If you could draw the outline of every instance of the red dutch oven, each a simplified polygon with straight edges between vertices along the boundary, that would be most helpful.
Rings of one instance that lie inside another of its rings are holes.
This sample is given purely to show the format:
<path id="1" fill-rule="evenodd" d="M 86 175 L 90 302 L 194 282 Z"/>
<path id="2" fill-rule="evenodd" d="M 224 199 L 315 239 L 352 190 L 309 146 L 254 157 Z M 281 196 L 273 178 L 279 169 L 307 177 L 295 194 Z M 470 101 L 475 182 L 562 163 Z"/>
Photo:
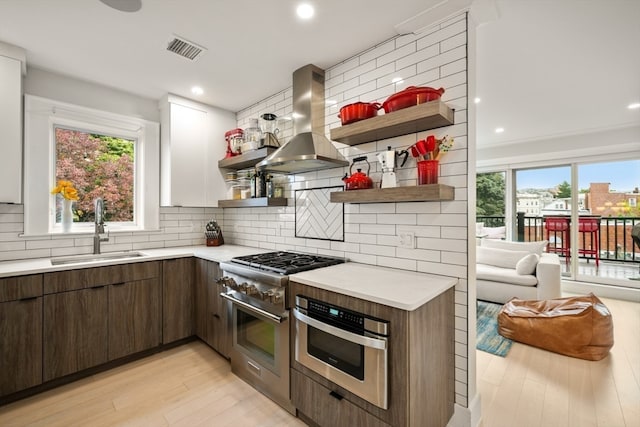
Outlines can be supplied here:
<path id="1" fill-rule="evenodd" d="M 343 126 L 355 122 L 377 116 L 377 112 L 382 106 L 378 103 L 370 103 L 358 102 L 347 105 L 341 108 L 338 116 L 341 120 Z"/>
<path id="2" fill-rule="evenodd" d="M 405 108 L 440 99 L 441 95 L 446 91 L 442 88 L 438 89 L 434 89 L 430 87 L 418 87 L 410 86 L 403 90 L 392 95 L 384 102 L 382 106 L 384 109 L 385 113 L 393 112 Z"/>

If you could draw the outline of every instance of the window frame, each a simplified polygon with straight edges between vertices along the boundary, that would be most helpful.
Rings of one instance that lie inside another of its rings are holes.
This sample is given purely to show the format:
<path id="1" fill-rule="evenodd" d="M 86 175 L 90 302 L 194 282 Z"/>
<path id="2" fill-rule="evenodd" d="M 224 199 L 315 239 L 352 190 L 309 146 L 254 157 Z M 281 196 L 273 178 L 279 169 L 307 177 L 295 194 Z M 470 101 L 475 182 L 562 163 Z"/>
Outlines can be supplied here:
<path id="1" fill-rule="evenodd" d="M 134 223 L 114 222 L 108 223 L 110 231 L 150 231 L 159 229 L 159 123 L 89 108 L 25 94 L 25 138 L 24 235 L 51 235 L 62 234 L 62 227 L 55 223 L 55 196 L 49 193 L 55 185 L 56 155 L 55 127 L 62 127 L 136 140 L 136 152 L 134 179 Z M 70 233 L 93 233 L 93 226 L 89 223 L 74 223 Z"/>

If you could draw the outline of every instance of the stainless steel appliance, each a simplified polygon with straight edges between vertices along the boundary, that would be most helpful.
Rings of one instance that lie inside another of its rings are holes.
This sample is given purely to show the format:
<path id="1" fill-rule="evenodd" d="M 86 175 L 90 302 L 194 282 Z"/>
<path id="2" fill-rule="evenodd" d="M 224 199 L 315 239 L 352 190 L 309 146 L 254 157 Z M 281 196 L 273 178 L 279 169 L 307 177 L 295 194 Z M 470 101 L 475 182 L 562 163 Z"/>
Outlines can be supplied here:
<path id="1" fill-rule="evenodd" d="M 384 410 L 388 408 L 388 377 L 387 342 L 389 334 L 389 322 L 296 294 L 296 306 L 293 310 L 295 321 L 295 360 L 338 385 Z"/>
<path id="2" fill-rule="evenodd" d="M 296 414 L 290 399 L 289 306 L 287 301 L 289 274 L 342 263 L 345 259 L 293 252 L 279 251 L 233 258 L 230 262 L 220 263 L 224 276 L 217 281 L 225 286 L 225 292 L 221 293 L 222 297 L 231 302 L 231 323 L 232 347 L 230 353 L 232 371 L 247 382 L 290 412 Z"/>

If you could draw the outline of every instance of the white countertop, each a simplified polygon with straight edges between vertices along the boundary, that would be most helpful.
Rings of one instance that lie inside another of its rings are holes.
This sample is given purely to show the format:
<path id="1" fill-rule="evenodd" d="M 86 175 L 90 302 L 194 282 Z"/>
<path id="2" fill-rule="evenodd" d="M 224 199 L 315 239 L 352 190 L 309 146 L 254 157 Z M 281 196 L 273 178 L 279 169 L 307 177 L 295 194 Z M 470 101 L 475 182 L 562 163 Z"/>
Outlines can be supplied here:
<path id="1" fill-rule="evenodd" d="M 265 252 L 269 251 L 258 248 L 225 244 L 217 247 L 195 246 L 141 250 L 132 252 L 138 252 L 143 255 L 139 257 L 113 260 L 109 259 L 97 261 L 73 264 L 55 265 L 51 264 L 50 258 L 43 258 L 0 262 L 0 277 L 14 276 L 95 267 L 101 266 L 158 260 L 192 256 L 217 262 L 229 261 L 233 257 Z"/>
<path id="2" fill-rule="evenodd" d="M 356 263 L 348 262 L 346 263 L 290 275 L 290 279 L 303 284 L 320 288 L 405 310 L 414 310 L 457 284 L 458 280 L 450 277 L 433 275 Z M 225 262 L 234 257 L 259 253 L 269 252 L 270 250 L 252 247 L 225 244 L 217 247 L 197 246 L 151 249 L 138 251 L 142 256 L 133 258 L 111 259 L 73 264 L 52 265 L 49 258 L 43 258 L 0 262 L 0 277 L 6 277 L 95 267 L 193 256 L 216 262 Z"/>
<path id="3" fill-rule="evenodd" d="M 307 285 L 374 302 L 409 311 L 415 310 L 421 306 L 457 284 L 458 278 L 448 277 L 355 263 L 346 263 L 299 273 L 289 276 L 290 280 Z"/>

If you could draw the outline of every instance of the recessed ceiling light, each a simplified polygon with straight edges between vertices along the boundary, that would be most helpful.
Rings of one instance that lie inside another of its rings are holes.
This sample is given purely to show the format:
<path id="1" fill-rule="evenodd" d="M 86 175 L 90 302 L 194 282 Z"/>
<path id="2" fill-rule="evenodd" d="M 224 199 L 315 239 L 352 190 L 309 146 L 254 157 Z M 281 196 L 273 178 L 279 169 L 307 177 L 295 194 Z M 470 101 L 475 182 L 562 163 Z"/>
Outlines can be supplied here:
<path id="1" fill-rule="evenodd" d="M 104 4 L 114 9 L 125 12 L 136 12 L 140 10 L 142 6 L 141 0 L 99 0 Z"/>
<path id="2" fill-rule="evenodd" d="M 310 19 L 314 14 L 314 8 L 310 4 L 304 3 L 298 6 L 296 10 L 298 16 L 302 19 Z"/>
<path id="3" fill-rule="evenodd" d="M 477 97 L 474 98 L 474 103 L 477 104 L 481 102 L 481 98 Z"/>
<path id="4" fill-rule="evenodd" d="M 640 103 L 632 103 L 630 104 L 629 104 L 627 108 L 630 109 L 636 109 L 640 108 Z"/>
<path id="5" fill-rule="evenodd" d="M 204 91 L 201 87 L 195 86 L 191 88 L 191 92 L 195 95 L 201 95 L 205 92 Z"/>
<path id="6" fill-rule="evenodd" d="M 500 127 L 499 127 L 495 129 L 495 132 L 498 133 L 502 133 L 504 132 L 504 128 Z"/>

